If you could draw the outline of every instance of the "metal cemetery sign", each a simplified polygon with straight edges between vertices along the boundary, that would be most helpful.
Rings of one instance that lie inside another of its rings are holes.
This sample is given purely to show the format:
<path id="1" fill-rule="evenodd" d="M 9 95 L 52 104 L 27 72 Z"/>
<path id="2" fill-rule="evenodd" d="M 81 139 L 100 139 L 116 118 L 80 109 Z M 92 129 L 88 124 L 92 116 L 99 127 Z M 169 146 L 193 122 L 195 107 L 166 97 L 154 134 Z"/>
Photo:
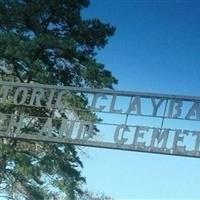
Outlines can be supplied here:
<path id="1" fill-rule="evenodd" d="M 0 137 L 15 138 L 21 139 L 63 143 L 69 143 L 79 145 L 115 149 L 164 154 L 194 157 L 200 157 L 200 97 L 181 96 L 147 93 L 106 90 L 70 87 L 4 82 L 0 82 Z"/>

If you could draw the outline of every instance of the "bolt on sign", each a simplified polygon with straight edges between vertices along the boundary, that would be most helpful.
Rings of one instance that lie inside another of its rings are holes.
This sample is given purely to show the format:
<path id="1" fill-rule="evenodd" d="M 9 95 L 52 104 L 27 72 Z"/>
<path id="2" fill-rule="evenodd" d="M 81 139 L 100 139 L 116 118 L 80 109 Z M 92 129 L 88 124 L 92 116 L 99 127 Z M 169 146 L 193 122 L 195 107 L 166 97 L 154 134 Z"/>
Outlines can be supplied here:
<path id="1" fill-rule="evenodd" d="M 30 140 L 62 143 L 66 143 L 85 146 L 124 150 L 182 156 L 193 157 L 200 157 L 200 97 L 148 93 L 105 90 L 85 88 L 45 85 L 20 83 L 16 82 L 0 82 L 0 137 L 13 138 L 25 140 Z"/>

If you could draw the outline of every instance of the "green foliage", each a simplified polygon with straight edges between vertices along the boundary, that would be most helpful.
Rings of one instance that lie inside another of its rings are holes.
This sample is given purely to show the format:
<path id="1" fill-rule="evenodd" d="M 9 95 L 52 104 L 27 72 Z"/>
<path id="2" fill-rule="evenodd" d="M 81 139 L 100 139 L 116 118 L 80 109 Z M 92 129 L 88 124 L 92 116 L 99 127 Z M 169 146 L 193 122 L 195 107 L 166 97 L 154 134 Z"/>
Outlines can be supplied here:
<path id="1" fill-rule="evenodd" d="M 112 76 L 111 72 L 105 69 L 103 64 L 97 62 L 95 58 L 97 51 L 103 48 L 108 43 L 108 38 L 114 34 L 115 28 L 108 24 L 103 23 L 98 19 L 82 19 L 81 14 L 81 10 L 89 6 L 89 0 L 0 0 L 0 79 L 5 80 L 62 85 L 102 88 L 111 88 L 118 81 Z M 81 194 L 81 186 L 85 181 L 81 174 L 82 163 L 79 158 L 75 147 L 71 145 L 41 143 L 21 141 L 14 139 L 0 139 L 0 189 L 14 199 L 43 200 L 58 199 L 62 196 L 67 199 L 72 200 L 77 198 L 77 194 Z M 0 106 L 0 112 L 4 112 L 34 115 L 39 112 L 41 116 L 49 116 L 50 111 L 46 109 L 26 108 L 15 107 L 10 105 Z M 86 108 L 87 102 L 87 98 L 82 95 L 69 97 L 70 108 Z M 82 119 L 96 121 L 98 117 L 88 111 L 86 112 L 77 112 L 76 114 Z M 35 126 L 24 131 L 33 131 Z M 40 126 L 40 120 L 34 125 Z"/>
<path id="2" fill-rule="evenodd" d="M 95 193 L 87 190 L 85 191 L 84 191 L 82 195 L 81 195 L 79 199 L 84 200 L 114 200 L 114 199 L 108 196 L 103 193 Z"/>

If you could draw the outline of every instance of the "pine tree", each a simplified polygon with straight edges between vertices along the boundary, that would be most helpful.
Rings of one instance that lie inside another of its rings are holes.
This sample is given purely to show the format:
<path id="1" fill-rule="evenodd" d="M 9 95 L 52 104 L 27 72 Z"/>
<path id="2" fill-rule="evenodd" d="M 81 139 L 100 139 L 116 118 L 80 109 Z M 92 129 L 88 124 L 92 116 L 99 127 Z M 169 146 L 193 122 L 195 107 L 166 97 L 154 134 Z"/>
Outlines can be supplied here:
<path id="1" fill-rule="evenodd" d="M 109 24 L 103 23 L 98 19 L 84 19 L 81 15 L 81 11 L 89 6 L 89 0 L 0 0 L 0 80 L 17 81 L 28 83 L 35 83 L 97 88 L 111 88 L 118 82 L 112 75 L 112 73 L 104 68 L 104 65 L 98 62 L 95 57 L 96 53 L 106 45 L 109 37 L 114 34 L 115 28 Z M 0 193 L 16 200 L 20 199 L 35 200 L 59 199 L 63 197 L 70 200 L 76 199 L 76 195 L 81 193 L 81 186 L 85 181 L 81 174 L 82 163 L 77 153 L 77 149 L 73 145 L 46 143 L 30 142 L 14 139 L 9 139 L 1 138 L 0 143 Z M 29 109 L 21 109 L 11 106 L 0 105 L 0 112 L 13 112 L 26 113 L 33 115 L 38 112 L 43 116 L 49 116 L 49 110 L 33 108 Z M 73 106 L 84 108 L 88 104 L 85 95 L 75 96 L 72 102 Z M 85 119 L 86 115 L 82 113 L 78 113 L 79 117 Z M 97 117 L 88 112 L 92 117 L 97 121 Z"/>
<path id="2" fill-rule="evenodd" d="M 82 192 L 84 193 L 79 197 L 79 199 L 84 200 L 113 200 L 115 199 L 111 197 L 106 195 L 103 193 L 97 193 L 86 190 L 87 191 Z"/>

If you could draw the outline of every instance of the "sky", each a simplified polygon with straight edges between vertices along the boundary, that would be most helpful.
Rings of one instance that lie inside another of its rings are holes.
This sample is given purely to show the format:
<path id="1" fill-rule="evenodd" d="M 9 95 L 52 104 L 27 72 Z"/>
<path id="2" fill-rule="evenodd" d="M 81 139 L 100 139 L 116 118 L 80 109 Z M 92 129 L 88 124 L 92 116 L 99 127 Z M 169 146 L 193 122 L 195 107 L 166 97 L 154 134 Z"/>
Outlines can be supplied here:
<path id="1" fill-rule="evenodd" d="M 199 78 L 200 72 L 200 25 L 199 21 L 200 17 L 200 1 L 182 0 L 91 0 L 91 4 L 88 9 L 84 10 L 83 15 L 87 18 L 100 18 L 103 22 L 110 23 L 116 27 L 116 34 L 110 39 L 106 48 L 98 52 L 97 59 L 101 62 L 105 64 L 106 68 L 112 71 L 113 75 L 119 79 L 119 84 L 115 86 L 115 90 L 124 90 L 159 93 L 190 95 L 200 96 L 200 82 Z M 200 159 L 152 154 L 93 148 L 83 148 L 85 154 L 81 154 L 84 166 L 83 174 L 87 179 L 87 187 L 93 191 L 103 192 L 119 200 L 148 199 L 200 199 L 199 184 L 200 186 Z"/>

